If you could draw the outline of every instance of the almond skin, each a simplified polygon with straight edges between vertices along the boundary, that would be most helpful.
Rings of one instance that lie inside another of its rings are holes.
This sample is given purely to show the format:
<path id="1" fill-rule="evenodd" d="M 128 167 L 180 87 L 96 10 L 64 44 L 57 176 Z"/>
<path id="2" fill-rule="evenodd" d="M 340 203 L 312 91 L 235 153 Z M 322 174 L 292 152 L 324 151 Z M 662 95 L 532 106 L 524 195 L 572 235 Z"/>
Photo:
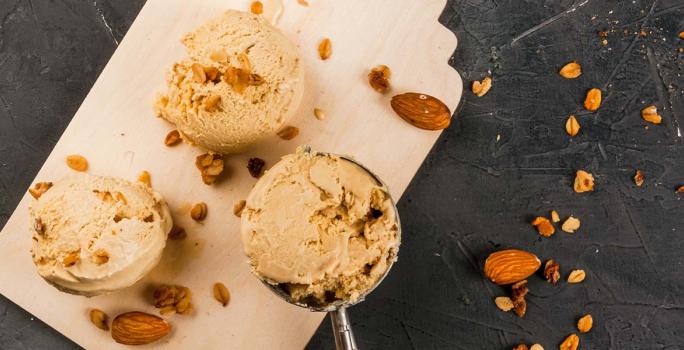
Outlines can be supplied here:
<path id="1" fill-rule="evenodd" d="M 513 249 L 509 249 L 491 253 L 485 262 L 484 269 L 485 276 L 493 282 L 499 285 L 506 285 L 518 282 L 525 279 L 535 273 L 541 265 L 541 262 L 537 256 L 531 253 L 525 251 Z"/>
<path id="2" fill-rule="evenodd" d="M 426 130 L 441 130 L 446 128 L 450 125 L 451 119 L 451 113 L 448 107 L 437 98 L 423 94 L 411 92 L 393 96 L 391 101 L 391 105 L 394 111 L 403 119 L 414 126 Z"/>
<path id="3" fill-rule="evenodd" d="M 166 336 L 171 330 L 171 325 L 163 319 L 159 317 L 145 313 L 135 311 L 118 315 L 112 322 L 111 333 L 114 340 L 119 343 L 127 345 L 142 345 L 154 342 Z"/>

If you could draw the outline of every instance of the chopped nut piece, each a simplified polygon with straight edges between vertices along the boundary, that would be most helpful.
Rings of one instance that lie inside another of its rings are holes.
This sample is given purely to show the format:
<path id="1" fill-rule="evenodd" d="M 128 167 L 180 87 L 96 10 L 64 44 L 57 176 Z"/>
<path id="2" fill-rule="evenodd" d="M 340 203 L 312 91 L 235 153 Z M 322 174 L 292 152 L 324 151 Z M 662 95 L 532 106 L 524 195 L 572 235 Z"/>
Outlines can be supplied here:
<path id="1" fill-rule="evenodd" d="M 164 142 L 165 145 L 170 147 L 178 144 L 182 141 L 181 139 L 180 132 L 177 130 L 171 130 L 166 136 Z"/>
<path id="2" fill-rule="evenodd" d="M 174 224 L 171 230 L 168 235 L 168 238 L 174 240 L 178 240 L 183 239 L 187 237 L 187 234 L 185 230 L 181 227 Z"/>
<path id="3" fill-rule="evenodd" d="M 579 346 L 579 338 L 577 335 L 573 333 L 568 336 L 559 346 L 559 350 L 577 350 Z"/>
<path id="4" fill-rule="evenodd" d="M 539 234 L 545 237 L 549 237 L 555 233 L 555 229 L 551 223 L 547 218 L 543 217 L 537 217 L 531 222 L 532 226 L 536 227 L 537 230 Z"/>
<path id="5" fill-rule="evenodd" d="M 263 4 L 259 1 L 253 1 L 250 6 L 250 12 L 254 14 L 262 14 L 263 12 Z"/>
<path id="6" fill-rule="evenodd" d="M 590 331 L 592 329 L 593 325 L 593 317 L 589 314 L 587 314 L 579 319 L 577 324 L 577 328 L 580 332 L 581 333 L 586 333 Z"/>
<path id="7" fill-rule="evenodd" d="M 526 310 L 526 303 L 525 296 L 529 291 L 526 285 L 528 280 L 524 280 L 511 285 L 512 291 L 511 298 L 513 302 L 514 306 L 513 310 L 520 318 L 524 317 Z"/>
<path id="8" fill-rule="evenodd" d="M 161 309 L 159 313 L 166 314 L 174 313 L 187 314 L 191 313 L 193 309 L 191 292 L 187 287 L 176 285 L 161 285 L 156 288 L 153 294 L 154 302 L 154 307 Z"/>
<path id="9" fill-rule="evenodd" d="M 539 344 L 533 344 L 530 348 L 530 350 L 544 350 L 544 348 Z"/>
<path id="10" fill-rule="evenodd" d="M 145 170 L 139 174 L 139 175 L 137 179 L 140 182 L 146 185 L 151 188 L 151 176 L 149 172 Z"/>
<path id="11" fill-rule="evenodd" d="M 109 202 L 110 203 L 114 202 L 114 198 L 113 197 L 109 191 L 105 191 L 93 190 L 93 191 L 99 199 L 105 202 Z"/>
<path id="12" fill-rule="evenodd" d="M 220 81 L 219 76 L 219 71 L 217 68 L 213 67 L 204 67 L 204 70 L 207 80 L 213 82 L 217 83 L 216 82 Z"/>
<path id="13" fill-rule="evenodd" d="M 371 87 L 376 91 L 380 93 L 386 93 L 390 88 L 390 82 L 391 72 L 389 68 L 385 65 L 380 65 L 375 67 L 369 72 L 368 76 L 368 80 Z"/>
<path id="14" fill-rule="evenodd" d="M 662 120 L 662 117 L 658 114 L 656 105 L 651 105 L 646 107 L 641 111 L 641 115 L 644 120 L 654 124 L 661 124 Z"/>
<path id="15" fill-rule="evenodd" d="M 579 170 L 576 172 L 576 176 L 573 187 L 575 192 L 578 193 L 589 192 L 594 190 L 594 180 L 593 175 L 583 170 Z"/>
<path id="16" fill-rule="evenodd" d="M 66 162 L 68 167 L 76 171 L 83 172 L 87 170 L 88 168 L 88 162 L 83 156 L 79 155 L 70 155 L 66 157 Z"/>
<path id="17" fill-rule="evenodd" d="M 241 217 L 242 212 L 246 204 L 246 202 L 245 200 L 241 200 L 234 204 L 233 211 L 234 215 L 238 217 Z"/>
<path id="18" fill-rule="evenodd" d="M 559 270 L 560 268 L 559 264 L 552 259 L 550 259 L 546 262 L 544 272 L 544 276 L 548 283 L 553 283 L 555 286 L 560 279 L 560 274 Z"/>
<path id="19" fill-rule="evenodd" d="M 210 54 L 210 59 L 216 62 L 223 63 L 224 63 L 228 61 L 228 57 L 226 53 L 223 51 L 215 51 Z"/>
<path id="20" fill-rule="evenodd" d="M 251 63 L 248 56 L 246 52 L 242 52 L 237 57 L 240 64 L 240 68 L 244 71 L 248 73 L 252 73 L 252 68 Z"/>
<path id="21" fill-rule="evenodd" d="M 194 205 L 191 210 L 190 213 L 191 218 L 196 221 L 201 221 L 205 219 L 207 214 L 207 207 L 206 203 L 202 202 L 201 202 Z"/>
<path id="22" fill-rule="evenodd" d="M 584 107 L 589 111 L 597 111 L 600 106 L 602 97 L 601 96 L 601 90 L 597 88 L 591 88 L 587 93 L 584 103 Z"/>
<path id="23" fill-rule="evenodd" d="M 164 316 L 167 316 L 175 314 L 177 311 L 175 306 L 173 305 L 167 305 L 169 306 L 165 306 L 160 309 L 160 314 Z"/>
<path id="24" fill-rule="evenodd" d="M 29 193 L 35 198 L 33 199 L 37 199 L 48 190 L 52 187 L 53 183 L 51 182 L 38 182 L 32 187 L 34 188 L 29 188 Z"/>
<path id="25" fill-rule="evenodd" d="M 202 176 L 202 179 L 205 184 L 210 185 L 214 183 L 218 177 L 218 176 L 222 174 L 224 170 L 224 162 L 220 154 L 206 153 L 199 156 L 197 156 L 195 164 L 200 171 Z"/>
<path id="26" fill-rule="evenodd" d="M 551 212 L 551 218 L 552 222 L 556 223 L 560 221 L 560 217 L 557 211 L 553 210 Z"/>
<path id="27" fill-rule="evenodd" d="M 318 52 L 321 59 L 322 60 L 326 60 L 331 56 L 332 52 L 332 44 L 330 39 L 329 38 L 325 38 L 320 41 L 320 42 L 318 46 Z"/>
<path id="28" fill-rule="evenodd" d="M 529 350 L 528 346 L 525 344 L 521 344 L 517 345 L 514 349 L 513 347 L 513 350 Z"/>
<path id="29" fill-rule="evenodd" d="M 224 284 L 220 282 L 218 282 L 214 284 L 213 288 L 213 292 L 214 298 L 224 306 L 224 307 L 227 306 L 230 300 L 230 294 L 228 290 Z"/>
<path id="30" fill-rule="evenodd" d="M 62 262 L 64 267 L 69 267 L 73 266 L 79 262 L 80 258 L 79 251 L 75 251 L 77 252 L 72 252 L 63 257 Z"/>
<path id="31" fill-rule="evenodd" d="M 490 90 L 492 83 L 492 81 L 490 77 L 485 77 L 481 82 L 479 81 L 473 81 L 472 84 L 471 89 L 474 94 L 479 97 L 481 97 L 485 95 Z"/>
<path id="32" fill-rule="evenodd" d="M 93 258 L 96 264 L 98 265 L 102 265 L 108 262 L 109 260 L 109 254 L 103 249 L 99 249 L 94 252 Z"/>
<path id="33" fill-rule="evenodd" d="M 219 95 L 212 95 L 207 97 L 204 100 L 204 109 L 209 112 L 211 112 L 215 110 L 217 105 L 221 100 L 221 96 Z"/>
<path id="34" fill-rule="evenodd" d="M 108 318 L 107 314 L 102 311 L 98 309 L 91 309 L 89 313 L 89 316 L 92 323 L 98 328 L 105 331 L 109 330 L 108 322 Z"/>
<path id="35" fill-rule="evenodd" d="M 297 127 L 291 126 L 287 126 L 277 132 L 277 134 L 281 139 L 286 140 L 290 140 L 297 136 L 299 134 L 299 130 Z"/>
<path id="36" fill-rule="evenodd" d="M 510 297 L 501 296 L 500 297 L 496 297 L 494 301 L 495 301 L 496 306 L 501 310 L 505 312 L 507 312 L 514 308 L 514 306 L 513 302 Z"/>
<path id="37" fill-rule="evenodd" d="M 578 269 L 579 270 L 575 270 L 571 271 L 568 277 L 567 282 L 570 283 L 578 283 L 582 282 L 585 278 L 586 274 L 584 270 Z"/>
<path id="38" fill-rule="evenodd" d="M 573 137 L 577 135 L 580 129 L 580 125 L 574 115 L 570 115 L 566 122 L 565 127 L 566 132 L 569 136 Z"/>
<path id="39" fill-rule="evenodd" d="M 559 72 L 559 74 L 563 77 L 567 79 L 573 79 L 579 77 L 582 73 L 581 66 L 577 63 L 573 61 L 573 62 L 568 63 L 561 68 Z"/>
<path id="40" fill-rule="evenodd" d="M 193 77 L 194 81 L 201 84 L 206 82 L 207 81 L 207 77 L 204 68 L 201 64 L 197 63 L 193 63 L 191 67 L 193 73 Z"/>
<path id="41" fill-rule="evenodd" d="M 309 5 L 307 1 L 305 0 L 297 0 L 298 4 L 302 5 L 303 6 L 308 7 Z"/>
<path id="42" fill-rule="evenodd" d="M 572 216 L 569 216 L 563 223 L 561 227 L 561 229 L 565 232 L 569 233 L 573 233 L 580 228 L 580 220 Z"/>
<path id="43" fill-rule="evenodd" d="M 34 222 L 34 226 L 33 227 L 36 233 L 40 234 L 38 235 L 43 235 L 45 232 L 45 225 L 42 221 L 41 218 L 36 218 Z"/>
<path id="44" fill-rule="evenodd" d="M 636 170 L 636 172 L 634 176 L 634 180 L 635 184 L 637 187 L 641 187 L 643 184 L 644 180 L 644 176 L 642 171 L 640 170 Z"/>
<path id="45" fill-rule="evenodd" d="M 684 193 L 684 185 L 680 186 L 676 189 L 676 191 L 674 192 L 679 193 Z"/>
<path id="46" fill-rule="evenodd" d="M 265 164 L 265 161 L 259 158 L 254 157 L 256 158 L 251 158 L 249 159 L 247 167 L 249 172 L 251 176 L 255 178 L 259 178 L 262 174 L 262 171 Z"/>
<path id="47" fill-rule="evenodd" d="M 316 119 L 321 120 L 325 119 L 326 113 L 325 115 L 325 111 L 319 108 L 314 108 L 314 117 L 315 115 Z"/>

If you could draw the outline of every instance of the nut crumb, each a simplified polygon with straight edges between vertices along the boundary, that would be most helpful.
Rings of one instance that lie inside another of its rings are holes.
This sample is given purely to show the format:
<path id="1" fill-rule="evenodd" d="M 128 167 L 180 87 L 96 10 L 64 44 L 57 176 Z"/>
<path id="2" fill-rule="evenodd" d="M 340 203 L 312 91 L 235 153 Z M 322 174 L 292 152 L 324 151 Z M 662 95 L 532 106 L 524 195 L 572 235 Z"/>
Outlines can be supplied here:
<path id="1" fill-rule="evenodd" d="M 368 74 L 368 80 L 371 87 L 376 91 L 380 93 L 385 93 L 390 90 L 390 82 L 391 72 L 389 68 L 385 65 L 379 65 L 371 69 L 371 70 Z"/>
<path id="2" fill-rule="evenodd" d="M 250 6 L 250 12 L 258 15 L 263 13 L 263 4 L 259 1 L 253 1 Z"/>
<path id="3" fill-rule="evenodd" d="M 145 170 L 143 170 L 139 175 L 137 179 L 140 182 L 146 185 L 151 188 L 151 176 L 149 172 Z"/>
<path id="4" fill-rule="evenodd" d="M 577 135 L 580 129 L 580 125 L 579 123 L 574 115 L 570 115 L 566 122 L 565 127 L 566 132 L 569 136 L 573 137 Z"/>
<path id="5" fill-rule="evenodd" d="M 170 147 L 178 144 L 181 142 L 181 138 L 180 133 L 178 130 L 171 130 L 166 136 L 164 142 L 165 145 Z"/>
<path id="6" fill-rule="evenodd" d="M 582 73 L 581 66 L 577 63 L 574 61 L 572 61 L 563 66 L 560 70 L 559 73 L 561 76 L 567 79 L 573 79 L 579 77 Z"/>
<path id="7" fill-rule="evenodd" d="M 174 224 L 171 230 L 168 235 L 168 238 L 174 240 L 179 240 L 183 239 L 187 237 L 187 234 L 185 230 L 181 227 Z"/>
<path id="8" fill-rule="evenodd" d="M 560 221 L 560 217 L 557 211 L 556 210 L 552 210 L 551 213 L 551 218 L 552 222 L 556 223 Z"/>
<path id="9" fill-rule="evenodd" d="M 108 252 L 103 249 L 99 249 L 94 252 L 93 259 L 97 265 L 101 265 L 106 264 L 109 260 L 109 256 Z"/>
<path id="10" fill-rule="evenodd" d="M 577 335 L 573 333 L 568 336 L 559 346 L 559 350 L 577 350 L 579 346 L 579 338 Z"/>
<path id="11" fill-rule="evenodd" d="M 102 311 L 98 309 L 91 309 L 89 313 L 90 321 L 98 328 L 105 331 L 109 330 L 108 321 L 108 315 Z"/>
<path id="12" fill-rule="evenodd" d="M 590 331 L 592 329 L 593 325 L 593 317 L 589 314 L 587 314 L 579 319 L 577 325 L 577 329 L 578 329 L 580 333 L 586 333 Z"/>
<path id="13" fill-rule="evenodd" d="M 216 108 L 221 100 L 221 96 L 219 95 L 210 95 L 204 99 L 204 108 L 207 112 L 211 112 L 216 110 Z"/>
<path id="14" fill-rule="evenodd" d="M 291 126 L 287 126 L 277 132 L 277 134 L 281 139 L 286 140 L 290 140 L 294 138 L 299 134 L 299 130 L 297 127 Z"/>
<path id="15" fill-rule="evenodd" d="M 325 111 L 319 108 L 314 108 L 314 115 L 316 119 L 321 120 L 325 119 L 326 115 Z"/>
<path id="16" fill-rule="evenodd" d="M 573 188 L 576 193 L 590 192 L 594 190 L 594 179 L 592 174 L 587 172 L 583 170 L 577 170 L 576 175 Z"/>
<path id="17" fill-rule="evenodd" d="M 205 153 L 196 157 L 195 165 L 200 171 L 202 179 L 205 184 L 209 185 L 213 184 L 217 180 L 218 176 L 222 174 L 224 170 L 224 162 L 220 154 L 209 153 Z"/>
<path id="18" fill-rule="evenodd" d="M 66 157 L 66 162 L 68 167 L 76 171 L 83 172 L 87 170 L 88 168 L 88 161 L 84 157 L 80 155 L 74 154 L 75 155 L 70 155 Z"/>
<path id="19" fill-rule="evenodd" d="M 546 262 L 544 270 L 544 276 L 547 281 L 548 282 L 553 284 L 556 285 L 560 279 L 560 274 L 559 270 L 560 268 L 559 264 L 552 259 L 550 259 Z"/>
<path id="20" fill-rule="evenodd" d="M 580 228 L 580 220 L 572 216 L 569 216 L 563 223 L 561 227 L 561 230 L 568 233 L 573 233 Z"/>
<path id="21" fill-rule="evenodd" d="M 551 223 L 548 218 L 542 217 L 537 217 L 532 221 L 531 225 L 535 227 L 536 227 L 537 230 L 539 234 L 545 237 L 549 237 L 555 233 L 555 229 Z"/>
<path id="22" fill-rule="evenodd" d="M 320 42 L 318 46 L 318 52 L 321 60 L 326 60 L 331 57 L 332 51 L 332 44 L 330 39 L 329 38 L 325 38 L 320 41 Z"/>
<path id="23" fill-rule="evenodd" d="M 205 219 L 207 214 L 207 207 L 206 203 L 202 202 L 199 202 L 193 206 L 190 212 L 190 215 L 193 220 L 197 221 L 201 221 Z"/>
<path id="24" fill-rule="evenodd" d="M 191 66 L 191 69 L 193 73 L 193 80 L 198 83 L 202 84 L 206 82 L 207 81 L 207 77 L 204 68 L 201 64 L 197 63 L 193 63 Z"/>
<path id="25" fill-rule="evenodd" d="M 254 158 L 250 158 L 247 165 L 247 168 L 251 176 L 255 178 L 259 178 L 262 174 L 264 165 L 265 165 L 265 161 L 259 158 L 255 157 Z"/>
<path id="26" fill-rule="evenodd" d="M 528 280 L 524 280 L 516 283 L 511 286 L 512 290 L 511 293 L 511 298 L 513 302 L 514 306 L 513 310 L 520 318 L 524 317 L 526 310 L 526 302 L 525 297 L 529 290 L 526 286 Z"/>
<path id="27" fill-rule="evenodd" d="M 651 105 L 646 107 L 641 111 L 641 115 L 644 120 L 654 124 L 661 124 L 662 120 L 662 117 L 658 114 L 656 105 Z"/>
<path id="28" fill-rule="evenodd" d="M 213 292 L 214 298 L 224 306 L 224 307 L 227 306 L 230 300 L 230 294 L 228 290 L 224 284 L 220 282 L 218 282 L 214 284 L 213 288 Z"/>
<path id="29" fill-rule="evenodd" d="M 235 204 L 233 208 L 233 212 L 235 216 L 240 217 L 244 208 L 245 208 L 246 202 L 245 200 L 241 200 L 236 203 Z"/>
<path id="30" fill-rule="evenodd" d="M 635 184 L 637 187 L 641 187 L 643 185 L 644 179 L 644 175 L 642 171 L 640 170 L 636 170 L 636 172 L 634 176 L 634 180 Z"/>
<path id="31" fill-rule="evenodd" d="M 597 88 L 593 88 L 588 91 L 584 103 L 585 109 L 592 112 L 598 110 L 602 101 L 601 90 Z"/>
<path id="32" fill-rule="evenodd" d="M 80 260 L 80 251 L 74 251 L 76 252 L 71 252 L 64 256 L 62 260 L 63 266 L 68 268 L 69 267 L 73 266 L 79 262 Z"/>
<path id="33" fill-rule="evenodd" d="M 37 199 L 51 188 L 53 184 L 52 182 L 38 182 L 32 187 L 34 188 L 29 188 L 29 192 L 34 199 Z"/>
<path id="34" fill-rule="evenodd" d="M 174 313 L 183 314 L 189 314 L 193 311 L 192 298 L 192 292 L 186 287 L 178 285 L 159 285 L 154 291 L 153 295 L 155 307 L 161 309 L 159 313 L 166 314 Z M 172 308 L 176 310 L 171 311 Z"/>
<path id="35" fill-rule="evenodd" d="M 496 306 L 501 310 L 505 312 L 507 312 L 514 308 L 514 306 L 513 302 L 510 297 L 503 296 L 499 296 L 494 299 Z"/>
<path id="36" fill-rule="evenodd" d="M 584 270 L 578 269 L 579 270 L 575 270 L 571 271 L 568 277 L 567 282 L 570 283 L 578 283 L 582 282 L 585 278 L 586 274 Z"/>
<path id="37" fill-rule="evenodd" d="M 479 97 L 481 97 L 485 95 L 491 88 L 492 83 L 492 79 L 489 77 L 485 77 L 482 81 L 478 81 L 476 80 L 472 82 L 471 89 L 474 94 Z"/>

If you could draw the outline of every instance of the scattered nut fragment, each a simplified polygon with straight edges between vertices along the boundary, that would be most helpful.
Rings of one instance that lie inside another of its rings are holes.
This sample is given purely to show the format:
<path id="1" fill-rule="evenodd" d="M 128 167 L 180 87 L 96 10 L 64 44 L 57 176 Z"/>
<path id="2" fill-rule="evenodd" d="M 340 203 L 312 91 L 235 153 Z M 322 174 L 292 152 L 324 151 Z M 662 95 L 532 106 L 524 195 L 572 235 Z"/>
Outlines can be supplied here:
<path id="1" fill-rule="evenodd" d="M 525 344 L 521 344 L 517 345 L 514 349 L 513 347 L 513 350 L 529 350 L 528 346 Z"/>
<path id="2" fill-rule="evenodd" d="M 203 182 L 208 185 L 210 185 L 214 183 L 218 177 L 218 176 L 222 174 L 224 170 L 224 162 L 221 155 L 212 153 L 206 153 L 196 157 L 195 166 L 200 170 Z"/>
<path id="3" fill-rule="evenodd" d="M 181 142 L 181 138 L 180 133 L 178 130 L 171 130 L 166 136 L 164 142 L 165 145 L 170 147 L 178 144 Z"/>
<path id="4" fill-rule="evenodd" d="M 309 5 L 307 1 L 305 0 L 297 0 L 298 4 L 302 5 L 303 6 L 308 7 Z"/>
<path id="5" fill-rule="evenodd" d="M 368 74 L 368 80 L 371 87 L 376 91 L 380 93 L 386 93 L 390 88 L 390 82 L 391 72 L 389 68 L 385 65 L 379 65 L 371 69 L 371 70 Z"/>
<path id="6" fill-rule="evenodd" d="M 234 204 L 233 211 L 234 215 L 238 217 L 241 217 L 242 212 L 246 204 L 246 202 L 245 200 L 241 200 Z"/>
<path id="7" fill-rule="evenodd" d="M 51 182 L 38 182 L 32 187 L 34 188 L 29 188 L 29 193 L 35 198 L 33 199 L 37 199 L 48 190 L 52 187 L 53 183 Z"/>
<path id="8" fill-rule="evenodd" d="M 193 80 L 198 83 L 205 83 L 207 79 L 206 74 L 202 65 L 198 63 L 194 63 L 191 65 L 191 69 L 193 73 Z"/>
<path id="9" fill-rule="evenodd" d="M 531 225 L 535 227 L 536 227 L 537 230 L 539 234 L 545 237 L 549 237 L 555 233 L 555 229 L 552 224 L 547 218 L 543 217 L 537 217 L 532 221 Z"/>
<path id="10" fill-rule="evenodd" d="M 526 310 L 526 303 L 525 296 L 529 291 L 526 285 L 528 280 L 524 280 L 511 285 L 512 291 L 511 296 L 514 306 L 513 310 L 520 318 L 524 317 Z"/>
<path id="11" fill-rule="evenodd" d="M 230 300 L 230 294 L 228 290 L 224 284 L 220 282 L 218 282 L 214 284 L 213 288 L 213 292 L 214 298 L 224 306 L 224 307 L 227 306 Z"/>
<path id="12" fill-rule="evenodd" d="M 676 191 L 674 192 L 679 193 L 684 193 L 684 185 L 680 186 L 676 189 Z"/>
<path id="13" fill-rule="evenodd" d="M 552 210 L 551 213 L 551 218 L 552 222 L 556 223 L 560 221 L 560 217 L 557 211 L 556 210 Z"/>
<path id="14" fill-rule="evenodd" d="M 571 271 L 568 277 L 567 282 L 570 283 L 578 283 L 582 282 L 585 278 L 586 274 L 584 270 L 578 269 L 579 270 L 575 270 Z"/>
<path id="15" fill-rule="evenodd" d="M 201 221 L 205 219 L 207 214 L 207 207 L 206 203 L 202 202 L 199 202 L 193 206 L 190 212 L 190 215 L 193 220 L 197 221 Z"/>
<path id="16" fill-rule="evenodd" d="M 154 306 L 162 311 L 169 312 L 169 306 L 173 306 L 175 309 L 175 313 L 182 314 L 187 314 L 191 313 L 193 309 L 192 302 L 192 296 L 190 291 L 187 287 L 175 285 L 161 285 L 156 288 L 153 294 L 154 300 L 155 301 Z"/>
<path id="17" fill-rule="evenodd" d="M 501 310 L 505 312 L 507 312 L 514 308 L 514 306 L 513 302 L 510 297 L 503 296 L 499 296 L 494 299 L 496 306 Z"/>
<path id="18" fill-rule="evenodd" d="M 662 117 L 658 114 L 656 105 L 651 105 L 646 107 L 641 111 L 641 115 L 644 120 L 654 124 L 661 124 L 662 120 Z"/>
<path id="19" fill-rule="evenodd" d="M 592 329 L 593 325 L 593 317 L 589 314 L 587 314 L 579 319 L 577 324 L 577 328 L 580 332 L 581 333 L 586 333 L 590 331 Z"/>
<path id="20" fill-rule="evenodd" d="M 44 235 L 45 233 L 45 225 L 39 217 L 35 219 L 33 227 L 36 233 L 37 233 L 40 235 Z"/>
<path id="21" fill-rule="evenodd" d="M 221 100 L 221 96 L 219 95 L 210 95 L 204 99 L 204 109 L 209 112 L 210 112 L 214 111 Z"/>
<path id="22" fill-rule="evenodd" d="M 94 252 L 93 259 L 97 265 L 101 265 L 106 264 L 109 260 L 109 256 L 108 252 L 103 249 L 99 249 Z"/>
<path id="23" fill-rule="evenodd" d="M 580 220 L 572 216 L 569 216 L 563 223 L 561 227 L 562 231 L 569 233 L 573 233 L 580 228 Z"/>
<path id="24" fill-rule="evenodd" d="M 573 333 L 568 336 L 559 346 L 559 350 L 577 350 L 579 346 L 579 338 L 577 335 Z"/>
<path id="25" fill-rule="evenodd" d="M 325 119 L 326 116 L 325 111 L 319 108 L 314 108 L 314 117 L 315 115 L 316 119 L 321 120 Z"/>
<path id="26" fill-rule="evenodd" d="M 294 138 L 299 134 L 299 130 L 297 127 L 291 126 L 287 126 L 277 132 L 277 134 L 281 139 L 286 140 L 290 140 Z"/>
<path id="27" fill-rule="evenodd" d="M 391 100 L 391 107 L 403 120 L 416 127 L 425 130 L 441 130 L 447 128 L 450 124 L 452 116 L 448 106 L 437 98 L 421 93 L 409 92 L 393 96 Z"/>
<path id="28" fill-rule="evenodd" d="M 87 170 L 88 168 L 88 161 L 83 156 L 74 154 L 76 155 L 70 155 L 66 157 L 66 162 L 68 167 L 76 171 L 83 172 Z"/>
<path id="29" fill-rule="evenodd" d="M 544 350 L 544 348 L 539 344 L 533 344 L 530 348 L 530 350 Z"/>
<path id="30" fill-rule="evenodd" d="M 102 311 L 98 309 L 91 309 L 89 313 L 89 316 L 92 323 L 98 328 L 105 331 L 109 330 L 108 322 L 108 318 L 107 314 Z"/>
<path id="31" fill-rule="evenodd" d="M 255 157 L 254 158 L 250 158 L 247 165 L 247 168 L 251 176 L 255 178 L 259 178 L 262 174 L 264 165 L 265 165 L 265 161 L 259 158 Z"/>
<path id="32" fill-rule="evenodd" d="M 332 51 L 332 44 L 330 39 L 329 38 L 325 38 L 320 41 L 318 48 L 318 52 L 321 59 L 322 60 L 326 60 L 331 57 Z"/>
<path id="33" fill-rule="evenodd" d="M 149 172 L 145 170 L 143 170 L 139 175 L 137 179 L 137 181 L 138 181 L 148 186 L 149 187 L 151 187 L 151 176 Z"/>
<path id="34" fill-rule="evenodd" d="M 576 172 L 576 176 L 573 187 L 575 192 L 578 193 L 589 192 L 594 190 L 594 179 L 592 174 L 587 172 L 583 170 L 579 170 Z"/>
<path id="35" fill-rule="evenodd" d="M 113 320 L 111 334 L 113 339 L 118 343 L 129 345 L 142 345 L 154 342 L 166 336 L 171 330 L 171 325 L 163 319 L 159 317 L 145 313 L 136 311 L 134 312 L 129 312 L 119 315 Z"/>
<path id="36" fill-rule="evenodd" d="M 476 80 L 472 82 L 471 90 L 476 96 L 481 97 L 485 95 L 491 89 L 492 81 L 490 77 L 485 77 L 481 82 Z"/>
<path id="37" fill-rule="evenodd" d="M 76 252 L 71 252 L 64 256 L 62 260 L 62 263 L 64 267 L 69 267 L 73 266 L 79 262 L 80 260 L 80 251 L 74 251 Z"/>
<path id="38" fill-rule="evenodd" d="M 181 227 L 174 224 L 171 230 L 168 235 L 168 238 L 174 240 L 178 240 L 183 239 L 187 237 L 187 234 L 185 230 Z"/>
<path id="39" fill-rule="evenodd" d="M 552 259 L 550 259 L 546 262 L 544 272 L 544 276 L 547 281 L 548 282 L 554 284 L 555 286 L 560 279 L 560 274 L 559 270 L 560 268 L 559 264 Z"/>
<path id="40" fill-rule="evenodd" d="M 635 184 L 637 187 L 641 187 L 643 185 L 644 179 L 644 175 L 642 171 L 637 169 L 634 176 L 634 180 Z"/>
<path id="41" fill-rule="evenodd" d="M 254 14 L 262 14 L 263 12 L 263 4 L 259 1 L 253 1 L 250 6 L 250 12 Z"/>
<path id="42" fill-rule="evenodd" d="M 559 74 L 563 77 L 567 79 L 573 79 L 579 77 L 582 73 L 581 66 L 577 63 L 574 61 L 570 62 L 565 65 L 560 69 Z"/>
<path id="43" fill-rule="evenodd" d="M 600 107 L 601 101 L 601 90 L 597 88 L 593 88 L 589 90 L 588 90 L 584 103 L 584 107 L 589 111 L 596 111 Z"/>
<path id="44" fill-rule="evenodd" d="M 252 68 L 251 63 L 247 54 L 247 52 L 241 52 L 237 57 L 240 64 L 241 69 L 247 72 L 247 73 L 251 73 L 252 72 Z"/>
<path id="45" fill-rule="evenodd" d="M 210 81 L 216 83 L 220 81 L 219 76 L 219 71 L 218 69 L 214 67 L 209 66 L 203 68 L 208 81 Z"/>
<path id="46" fill-rule="evenodd" d="M 573 137 L 577 135 L 580 129 L 580 125 L 574 115 L 570 115 L 566 122 L 565 127 L 566 132 L 569 136 Z"/>

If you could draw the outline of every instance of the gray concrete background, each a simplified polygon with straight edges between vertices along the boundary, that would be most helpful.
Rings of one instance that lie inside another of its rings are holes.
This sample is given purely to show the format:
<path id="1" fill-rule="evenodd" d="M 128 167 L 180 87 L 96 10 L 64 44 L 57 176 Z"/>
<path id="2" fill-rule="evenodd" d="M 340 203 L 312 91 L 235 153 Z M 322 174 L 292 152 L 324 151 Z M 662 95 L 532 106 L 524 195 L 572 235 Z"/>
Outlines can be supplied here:
<path id="1" fill-rule="evenodd" d="M 467 82 L 491 72 L 494 88 L 482 99 L 466 92 L 451 127 L 442 135 L 398 205 L 405 230 L 399 262 L 382 286 L 365 302 L 350 310 L 359 344 L 362 349 L 508 349 L 521 342 L 541 344 L 552 350 L 572 331 L 579 316 L 590 312 L 596 321 L 593 331 L 580 337 L 582 349 L 684 349 L 684 256 L 684 205 L 673 189 L 684 184 L 684 157 L 678 123 L 682 120 L 682 41 L 676 37 L 684 28 L 684 0 L 526 1 L 450 0 L 440 20 L 457 34 L 460 44 L 451 63 Z M 0 2 L 0 226 L 4 224 L 145 1 L 5 0 Z M 482 279 L 481 265 L 488 254 L 501 247 L 518 247 L 558 261 L 564 277 L 572 268 L 585 268 L 588 278 L 582 285 L 548 285 L 538 275 L 530 278 L 527 316 L 523 319 L 498 311 L 491 299 L 507 291 Z M 72 349 L 78 347 L 4 298 L 0 298 L 0 349 Z M 582 229 L 572 236 L 561 232 L 549 239 L 540 239 L 527 222 L 555 208 L 563 217 L 572 214 L 582 219 Z M 571 185 L 575 169 L 587 169 L 597 177 L 597 192 L 581 195 L 572 192 Z M 587 88 L 601 87 L 605 99 L 598 113 L 588 113 L 580 107 Z M 663 125 L 645 128 L 638 111 L 654 102 L 663 116 Z M 327 319 L 307 346 L 312 349 L 333 348 Z M 572 59 L 581 63 L 585 73 L 577 80 L 560 79 L 557 69 Z M 575 113 L 583 128 L 573 140 L 562 131 L 566 117 Z M 634 187 L 632 177 L 636 168 L 646 172 L 644 187 Z M 607 45 L 602 45 L 599 31 L 607 32 Z"/>

